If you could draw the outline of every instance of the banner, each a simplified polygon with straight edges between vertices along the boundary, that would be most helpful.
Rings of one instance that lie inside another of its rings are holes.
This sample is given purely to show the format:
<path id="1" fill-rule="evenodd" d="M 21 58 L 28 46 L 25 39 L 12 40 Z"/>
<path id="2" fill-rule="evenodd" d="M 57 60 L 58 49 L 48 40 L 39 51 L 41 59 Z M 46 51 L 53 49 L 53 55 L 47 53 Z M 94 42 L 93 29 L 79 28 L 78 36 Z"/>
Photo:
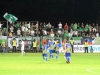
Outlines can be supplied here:
<path id="1" fill-rule="evenodd" d="M 25 50 L 31 50 L 32 46 L 32 40 L 23 40 L 25 44 L 25 47 L 24 45 Z M 21 42 L 23 41 L 19 40 L 19 49 L 21 46 Z"/>
<path id="2" fill-rule="evenodd" d="M 12 46 L 12 42 L 14 38 L 16 38 L 14 39 L 18 42 L 17 43 L 16 47 L 19 47 L 19 38 L 17 37 L 12 37 L 10 38 L 9 36 L 8 41 L 8 47 L 12 49 L 13 47 Z"/>
<path id="3" fill-rule="evenodd" d="M 7 38 L 7 36 L 0 36 L 0 39 L 2 39 L 6 40 Z"/>
<path id="4" fill-rule="evenodd" d="M 81 40 L 81 41 L 83 45 L 86 40 L 87 40 L 88 44 L 91 45 L 92 45 L 93 38 L 89 37 L 83 37 Z"/>
<path id="5" fill-rule="evenodd" d="M 30 48 L 32 47 L 32 43 L 34 39 L 37 41 L 37 47 L 40 47 L 40 37 L 32 37 L 34 38 L 30 37 L 25 38 L 27 37 L 8 37 L 8 47 L 12 49 L 13 47 L 12 46 L 12 42 L 14 38 L 15 38 L 17 42 L 17 46 L 15 47 L 20 47 L 21 45 L 21 40 L 23 39 L 25 43 L 25 48 L 31 49 Z"/>
<path id="6" fill-rule="evenodd" d="M 73 48 L 75 53 L 84 53 L 85 49 L 84 50 L 84 45 L 74 45 L 74 47 Z M 93 53 L 100 53 L 100 45 L 92 45 Z M 91 45 L 89 45 L 88 47 L 88 51 L 90 54 Z"/>

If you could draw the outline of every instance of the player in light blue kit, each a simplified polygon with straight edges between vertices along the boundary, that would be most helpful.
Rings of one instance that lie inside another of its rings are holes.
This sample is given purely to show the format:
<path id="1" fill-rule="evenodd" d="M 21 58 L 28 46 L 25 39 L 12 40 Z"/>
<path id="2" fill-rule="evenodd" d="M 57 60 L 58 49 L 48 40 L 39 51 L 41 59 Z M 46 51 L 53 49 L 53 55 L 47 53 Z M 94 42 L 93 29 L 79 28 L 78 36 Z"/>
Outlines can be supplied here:
<path id="1" fill-rule="evenodd" d="M 57 44 L 55 44 L 55 48 L 56 56 L 56 60 L 58 60 L 59 50 L 61 46 L 60 42 L 57 42 Z"/>
<path id="2" fill-rule="evenodd" d="M 49 48 L 48 47 L 49 51 L 49 55 L 50 53 L 49 58 L 54 58 L 53 54 L 52 53 L 54 49 L 54 43 L 51 39 L 49 43 L 48 42 Z"/>
<path id="3" fill-rule="evenodd" d="M 44 45 L 42 47 L 43 50 L 42 53 L 43 60 L 47 62 L 48 60 L 48 52 L 47 51 L 48 47 L 47 43 L 44 43 Z"/>
<path id="4" fill-rule="evenodd" d="M 70 64 L 68 63 L 70 63 L 70 58 L 72 51 L 71 44 L 68 42 L 66 42 L 65 49 L 66 47 L 65 51 L 66 63 Z"/>

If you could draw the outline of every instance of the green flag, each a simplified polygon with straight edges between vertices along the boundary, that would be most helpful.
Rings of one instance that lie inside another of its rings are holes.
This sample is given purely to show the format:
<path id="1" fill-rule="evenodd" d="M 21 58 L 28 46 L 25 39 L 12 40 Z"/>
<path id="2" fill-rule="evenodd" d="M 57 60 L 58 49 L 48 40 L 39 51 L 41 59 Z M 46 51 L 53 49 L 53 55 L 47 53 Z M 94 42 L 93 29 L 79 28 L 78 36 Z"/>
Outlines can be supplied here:
<path id="1" fill-rule="evenodd" d="M 18 18 L 11 14 L 5 13 L 3 17 L 8 21 L 11 23 L 16 21 L 17 19 L 18 21 Z"/>

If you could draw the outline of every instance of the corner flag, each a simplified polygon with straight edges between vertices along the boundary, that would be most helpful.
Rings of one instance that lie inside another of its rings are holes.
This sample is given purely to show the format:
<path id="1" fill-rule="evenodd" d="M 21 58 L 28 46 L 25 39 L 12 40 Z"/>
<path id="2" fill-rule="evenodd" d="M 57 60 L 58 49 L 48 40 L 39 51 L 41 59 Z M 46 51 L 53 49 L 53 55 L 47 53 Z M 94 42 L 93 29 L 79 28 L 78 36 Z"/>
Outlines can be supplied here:
<path id="1" fill-rule="evenodd" d="M 16 21 L 17 19 L 18 21 L 18 18 L 11 14 L 5 13 L 3 17 L 8 21 L 11 23 Z"/>

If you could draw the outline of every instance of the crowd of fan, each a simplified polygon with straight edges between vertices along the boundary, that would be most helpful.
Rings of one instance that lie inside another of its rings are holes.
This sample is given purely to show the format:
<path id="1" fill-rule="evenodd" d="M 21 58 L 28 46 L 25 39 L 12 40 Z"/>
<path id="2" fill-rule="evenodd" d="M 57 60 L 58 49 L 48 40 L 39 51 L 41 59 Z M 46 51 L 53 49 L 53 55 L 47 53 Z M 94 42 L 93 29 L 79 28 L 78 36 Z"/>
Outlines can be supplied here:
<path id="1" fill-rule="evenodd" d="M 88 24 L 80 23 L 74 23 L 68 24 L 66 22 L 64 26 L 60 21 L 58 24 L 58 28 L 55 28 L 54 25 L 52 25 L 49 21 L 46 25 L 46 22 L 42 22 L 44 23 L 40 22 L 41 23 L 36 22 L 37 23 L 31 22 L 19 22 L 13 23 L 9 25 L 8 26 L 8 30 L 7 28 L 3 28 L 4 23 L 1 23 L 0 21 L 0 35 L 3 36 L 10 36 L 8 37 L 17 36 L 21 37 L 30 36 L 34 36 L 32 37 L 39 36 L 44 36 L 59 37 L 66 37 L 64 38 L 69 37 L 83 37 L 81 36 L 90 37 L 99 37 L 100 33 L 100 27 L 97 22 L 97 24 L 94 23 L 90 24 L 86 23 Z"/>

